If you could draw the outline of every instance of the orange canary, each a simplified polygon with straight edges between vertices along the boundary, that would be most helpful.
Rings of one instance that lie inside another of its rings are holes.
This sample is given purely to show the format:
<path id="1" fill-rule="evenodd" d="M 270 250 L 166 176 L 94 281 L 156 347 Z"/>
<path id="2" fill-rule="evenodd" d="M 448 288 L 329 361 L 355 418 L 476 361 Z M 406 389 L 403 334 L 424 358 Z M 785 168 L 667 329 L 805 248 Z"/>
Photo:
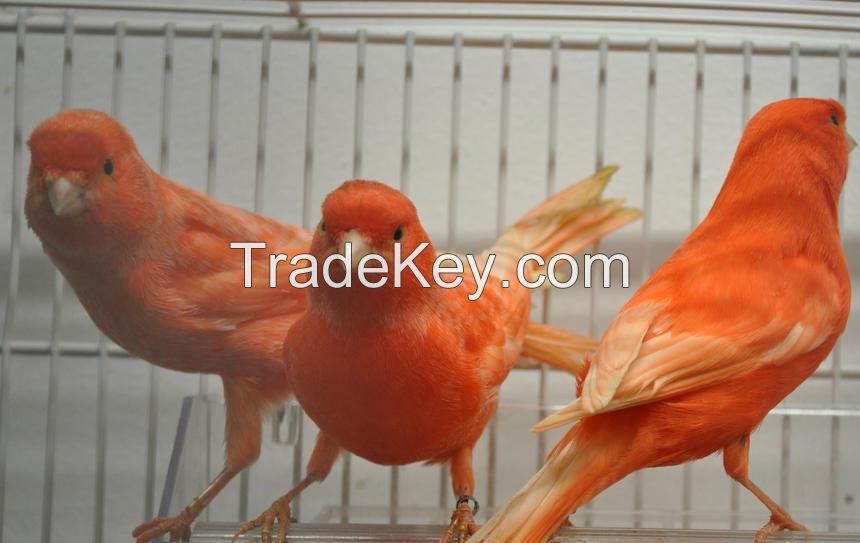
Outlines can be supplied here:
<path id="1" fill-rule="evenodd" d="M 223 382 L 226 410 L 226 454 L 224 468 L 207 489 L 175 518 L 157 518 L 138 527 L 132 534 L 141 543 L 168 532 L 172 540 L 188 536 L 191 522 L 236 474 L 255 460 L 260 451 L 263 414 L 282 403 L 290 393 L 282 356 L 282 337 L 305 307 L 305 292 L 288 287 L 289 265 L 279 265 L 279 288 L 269 288 L 268 252 L 294 253 L 305 250 L 311 236 L 306 231 L 229 206 L 162 177 L 146 164 L 128 133 L 113 118 L 96 111 L 66 110 L 41 123 L 30 137 L 31 162 L 25 206 L 28 223 L 41 240 L 44 251 L 64 275 L 98 328 L 127 351 L 156 365 L 184 372 L 219 374 Z M 269 251 L 252 251 L 253 288 L 244 288 L 243 251 L 229 248 L 232 241 L 267 242 Z"/>
<path id="2" fill-rule="evenodd" d="M 627 474 L 643 468 L 676 465 L 722 451 L 726 474 L 749 490 L 771 511 L 771 517 L 754 538 L 760 543 L 779 530 L 806 529 L 751 481 L 748 474 L 749 437 L 768 412 L 814 372 L 843 332 L 849 314 L 850 284 L 838 227 L 838 200 L 847 174 L 848 154 L 856 143 L 845 130 L 845 110 L 834 100 L 792 99 L 769 104 L 749 120 L 720 193 L 706 219 L 632 297 L 606 331 L 598 349 L 581 374 L 578 398 L 537 425 L 537 431 L 575 423 L 550 454 L 543 468 L 469 541 L 531 543 L 547 541 L 572 512 Z"/>
<path id="3" fill-rule="evenodd" d="M 531 291 L 519 282 L 515 273 L 520 256 L 534 251 L 546 258 L 559 251 L 574 252 L 640 215 L 638 211 L 623 207 L 621 201 L 600 199 L 614 167 L 610 167 L 550 198 L 505 232 L 490 251 L 478 257 L 480 270 L 489 274 L 482 295 L 476 297 L 478 280 L 461 268 L 444 282 L 462 279 L 460 285 L 445 289 L 432 280 L 436 254 L 410 200 L 400 192 L 376 181 L 348 181 L 326 197 L 310 249 L 318 263 L 335 254 L 352 256 L 351 263 L 334 263 L 332 274 L 337 282 L 353 277 L 351 287 L 337 288 L 324 282 L 308 291 L 308 309 L 288 332 L 284 345 L 284 357 L 297 400 L 321 430 L 304 479 L 258 518 L 243 525 L 237 535 L 261 526 L 264 543 L 271 541 L 273 525 L 279 523 L 276 541 L 284 541 L 289 520 L 289 502 L 312 482 L 325 479 L 342 448 L 379 465 L 402 465 L 416 462 L 449 463 L 457 505 L 443 540 L 463 541 L 474 531 L 472 449 L 496 409 L 499 388 L 520 354 L 530 352 L 524 341 L 550 352 L 555 348 L 555 335 L 546 327 L 529 324 Z M 371 253 L 386 263 L 387 270 L 371 274 L 370 281 L 386 283 L 374 289 L 356 280 L 358 259 Z M 410 256 L 425 243 L 413 261 L 418 273 L 403 271 L 399 288 L 396 282 L 397 255 Z"/>

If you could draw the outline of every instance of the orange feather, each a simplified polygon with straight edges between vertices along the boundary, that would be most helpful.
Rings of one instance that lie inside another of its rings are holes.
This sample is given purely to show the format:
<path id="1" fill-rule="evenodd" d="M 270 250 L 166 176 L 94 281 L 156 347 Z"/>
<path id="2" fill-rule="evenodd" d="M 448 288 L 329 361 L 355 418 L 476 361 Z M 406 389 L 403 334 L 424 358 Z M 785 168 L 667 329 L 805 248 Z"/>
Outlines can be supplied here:
<path id="1" fill-rule="evenodd" d="M 637 469 L 680 464 L 724 449 L 727 473 L 752 491 L 772 512 L 771 521 L 758 533 L 757 542 L 779 529 L 803 528 L 748 479 L 747 462 L 749 436 L 772 408 L 805 380 L 828 354 L 847 323 L 850 301 L 849 275 L 839 237 L 837 208 L 853 142 L 845 130 L 845 110 L 833 100 L 793 99 L 770 104 L 749 121 L 723 187 L 706 219 L 632 297 L 609 327 L 597 351 L 582 372 L 579 398 L 536 426 L 540 430 L 578 422 L 555 447 L 543 468 L 475 536 L 474 541 L 531 543 L 547 541 L 569 514 L 614 483 Z"/>

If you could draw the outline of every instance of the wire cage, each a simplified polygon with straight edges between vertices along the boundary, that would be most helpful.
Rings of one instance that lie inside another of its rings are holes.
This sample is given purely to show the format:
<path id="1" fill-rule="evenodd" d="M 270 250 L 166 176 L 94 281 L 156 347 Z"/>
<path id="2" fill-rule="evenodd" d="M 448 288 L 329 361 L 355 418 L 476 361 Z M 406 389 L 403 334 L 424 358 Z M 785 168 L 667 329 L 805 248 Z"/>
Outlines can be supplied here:
<path id="1" fill-rule="evenodd" d="M 0 540 L 100 541 L 127 536 L 134 526 L 158 513 L 174 513 L 216 473 L 222 463 L 223 409 L 217 379 L 162 370 L 136 360 L 101 336 L 26 227 L 21 210 L 28 160 L 25 141 L 35 124 L 63 107 L 90 107 L 111 113 L 125 123 L 147 161 L 168 176 L 227 202 L 303 226 L 314 224 L 324 195 L 347 178 L 376 178 L 401 188 L 413 199 L 436 245 L 464 251 L 485 247 L 503 227 L 543 198 L 607 162 L 622 166 L 608 190 L 644 210 L 644 218 L 603 240 L 599 250 L 629 256 L 631 288 L 573 288 L 535 296 L 534 318 L 597 336 L 633 291 L 704 215 L 716 195 L 747 117 L 769 101 L 796 95 L 837 97 L 851 113 L 860 110 L 860 7 L 849 1 L 730 0 L 388 1 L 181 0 L 150 2 L 139 0 L 0 1 L 0 239 L 3 321 L 0 338 Z M 753 438 L 751 475 L 800 520 L 818 532 L 860 533 L 860 325 L 853 317 L 838 347 L 813 376 L 767 417 Z M 584 538 L 596 541 L 708 538 L 747 541 L 750 536 L 727 532 L 708 536 L 704 529 L 756 529 L 765 519 L 764 509 L 724 475 L 719 457 L 683 466 L 638 472 L 612 487 L 572 517 Z M 347 454 L 326 481 L 307 490 L 295 504 L 296 534 L 311 541 L 362 534 L 382 540 L 433 540 L 440 531 L 399 525 L 444 523 L 452 505 L 445 469 L 421 466 L 379 467 Z M 529 434 L 531 424 L 571 398 L 573 381 L 554 370 L 515 369 L 502 390 L 500 409 L 474 453 L 481 521 L 528 480 L 560 433 Z M 274 415 L 260 460 L 225 490 L 202 516 L 193 536 L 200 541 L 222 539 L 240 521 L 257 514 L 301 477 L 316 429 L 292 402 Z M 853 274 L 860 272 L 860 191 L 857 167 L 850 170 L 842 203 L 843 239 Z M 368 531 L 338 523 L 382 524 Z M 652 528 L 662 532 L 622 532 L 618 528 Z M 857 540 L 851 535 L 830 535 L 831 540 Z"/>

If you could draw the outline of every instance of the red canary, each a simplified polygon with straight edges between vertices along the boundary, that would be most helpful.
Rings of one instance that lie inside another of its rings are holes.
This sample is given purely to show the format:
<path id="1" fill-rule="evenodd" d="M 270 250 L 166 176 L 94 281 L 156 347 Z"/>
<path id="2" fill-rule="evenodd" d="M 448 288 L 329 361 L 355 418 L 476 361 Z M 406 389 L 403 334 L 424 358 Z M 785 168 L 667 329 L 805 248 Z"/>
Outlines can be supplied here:
<path id="1" fill-rule="evenodd" d="M 777 531 L 806 529 L 751 481 L 747 472 L 750 435 L 769 411 L 814 372 L 833 347 L 846 324 L 850 302 L 850 283 L 838 228 L 838 199 L 847 174 L 849 152 L 855 144 L 845 130 L 845 111 L 835 100 L 795 99 L 773 103 L 754 115 L 746 128 L 721 191 L 706 219 L 632 297 L 609 327 L 589 365 L 581 376 L 579 398 L 538 424 L 537 431 L 577 422 L 556 446 L 539 472 L 473 537 L 473 542 L 546 542 L 571 513 L 609 486 L 638 469 L 679 464 L 723 450 L 726 473 L 753 493 L 771 512 L 770 521 L 755 535 L 758 543 Z"/>
<path id="2" fill-rule="evenodd" d="M 311 236 L 305 231 L 216 201 L 159 175 L 146 164 L 128 133 L 113 118 L 96 111 L 66 110 L 39 124 L 28 141 L 32 156 L 26 200 L 26 217 L 42 243 L 43 249 L 69 282 L 93 321 L 106 335 L 129 352 L 159 366 L 186 372 L 219 374 L 223 382 L 226 407 L 226 454 L 224 468 L 208 488 L 175 518 L 157 518 L 135 529 L 132 536 L 142 543 L 169 531 L 172 540 L 187 536 L 193 519 L 235 475 L 255 460 L 260 451 L 263 414 L 282 403 L 290 394 L 282 356 L 282 339 L 290 325 L 305 308 L 305 291 L 289 288 L 287 264 L 279 266 L 279 288 L 269 288 L 267 252 L 297 252 L 305 250 Z M 269 251 L 254 251 L 253 288 L 243 288 L 243 251 L 229 248 L 232 241 L 266 241 Z"/>
<path id="3" fill-rule="evenodd" d="M 349 181 L 327 196 L 310 248 L 319 263 L 334 253 L 347 254 L 346 243 L 351 242 L 352 263 L 333 267 L 338 280 L 353 276 L 351 288 L 335 288 L 323 282 L 308 292 L 308 309 L 289 331 L 284 344 L 285 360 L 296 397 L 321 432 L 303 481 L 254 521 L 245 524 L 237 535 L 262 525 L 263 541 L 269 541 L 275 520 L 279 523 L 278 541 L 284 540 L 289 519 L 289 502 L 312 482 L 324 479 L 342 448 L 377 464 L 399 465 L 417 462 L 449 463 L 457 505 L 445 537 L 462 541 L 474 531 L 472 449 L 496 409 L 498 390 L 523 348 L 525 338 L 551 352 L 556 338 L 543 327 L 528 327 L 531 291 L 517 282 L 516 269 L 520 255 L 534 251 L 546 257 L 558 251 L 574 252 L 640 215 L 637 211 L 622 207 L 622 202 L 599 197 L 615 167 L 607 168 L 544 202 L 505 233 L 488 253 L 498 255 L 482 295 L 471 301 L 468 296 L 476 291 L 476 282 L 469 273 L 459 273 L 464 282 L 453 288 L 441 288 L 431 278 L 436 254 L 410 200 L 400 192 L 376 181 Z M 371 253 L 387 262 L 388 271 L 371 275 L 371 280 L 387 280 L 380 288 L 370 288 L 354 279 L 358 257 Z M 428 279 L 426 288 L 413 271 L 403 271 L 401 286 L 395 286 L 394 271 L 398 246 L 403 258 L 424 244 L 428 244 L 413 261 L 421 276 Z M 479 260 L 486 263 L 491 257 L 486 252 Z"/>

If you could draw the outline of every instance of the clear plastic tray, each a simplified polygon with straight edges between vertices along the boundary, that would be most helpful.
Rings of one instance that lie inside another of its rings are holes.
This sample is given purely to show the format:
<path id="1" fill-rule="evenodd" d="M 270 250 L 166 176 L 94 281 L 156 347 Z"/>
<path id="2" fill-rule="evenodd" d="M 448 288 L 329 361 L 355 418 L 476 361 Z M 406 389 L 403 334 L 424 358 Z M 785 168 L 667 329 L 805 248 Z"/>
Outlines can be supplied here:
<path id="1" fill-rule="evenodd" d="M 310 486 L 293 512 L 299 520 L 291 529 L 293 541 L 436 541 L 451 512 L 450 484 L 441 475 L 441 468 L 416 465 L 400 470 L 400 501 L 392 507 L 390 482 L 391 470 L 352 457 L 351 468 L 345 468 L 341 458 L 324 484 Z M 722 472 L 721 458 L 716 456 L 696 463 L 694 492 L 724 495 L 724 503 L 710 508 L 697 505 L 687 513 L 681 511 L 677 490 L 681 468 L 669 468 L 644 482 L 642 509 L 634 510 L 627 492 L 634 494 L 641 481 L 628 477 L 625 488 L 608 490 L 609 499 L 583 509 L 573 520 L 581 529 L 560 532 L 558 541 L 623 541 L 640 542 L 712 539 L 723 541 L 752 541 L 752 532 L 767 520 L 767 511 L 741 488 L 739 509 L 730 510 L 729 491 L 733 483 Z M 203 514 L 194 529 L 194 541 L 229 541 L 242 519 L 253 518 L 291 486 L 294 478 L 302 475 L 314 440 L 315 427 L 303 417 L 295 403 L 289 404 L 266 426 L 263 457 L 253 468 L 252 485 L 247 477 L 232 482 Z M 223 403 L 219 397 L 191 397 L 184 399 L 158 515 L 175 515 L 220 470 L 223 457 Z M 527 431 L 543 411 L 536 405 L 509 403 L 499 407 L 495 460 L 488 460 L 490 428 L 475 450 L 476 493 L 483 505 L 476 519 L 480 525 L 537 467 L 539 439 L 544 439 L 543 447 L 551 447 L 559 435 L 538 436 Z M 860 541 L 860 519 L 844 509 L 838 518 L 826 513 L 826 501 L 813 500 L 814 508 L 789 504 L 794 517 L 811 528 L 816 534 L 784 534 L 772 541 Z M 759 464 L 756 471 L 767 489 L 778 488 L 778 468 Z M 815 421 L 816 410 L 808 407 L 781 408 L 784 412 Z M 495 503 L 487 499 L 492 468 L 498 475 L 494 483 Z M 825 534 L 835 522 L 840 535 Z M 813 492 L 813 483 L 805 483 L 804 492 Z M 610 526 L 606 530 L 583 527 L 589 526 Z M 779 425 L 779 412 L 770 423 Z M 687 525 L 696 530 L 675 531 Z M 837 416 L 827 412 L 821 417 Z"/>

